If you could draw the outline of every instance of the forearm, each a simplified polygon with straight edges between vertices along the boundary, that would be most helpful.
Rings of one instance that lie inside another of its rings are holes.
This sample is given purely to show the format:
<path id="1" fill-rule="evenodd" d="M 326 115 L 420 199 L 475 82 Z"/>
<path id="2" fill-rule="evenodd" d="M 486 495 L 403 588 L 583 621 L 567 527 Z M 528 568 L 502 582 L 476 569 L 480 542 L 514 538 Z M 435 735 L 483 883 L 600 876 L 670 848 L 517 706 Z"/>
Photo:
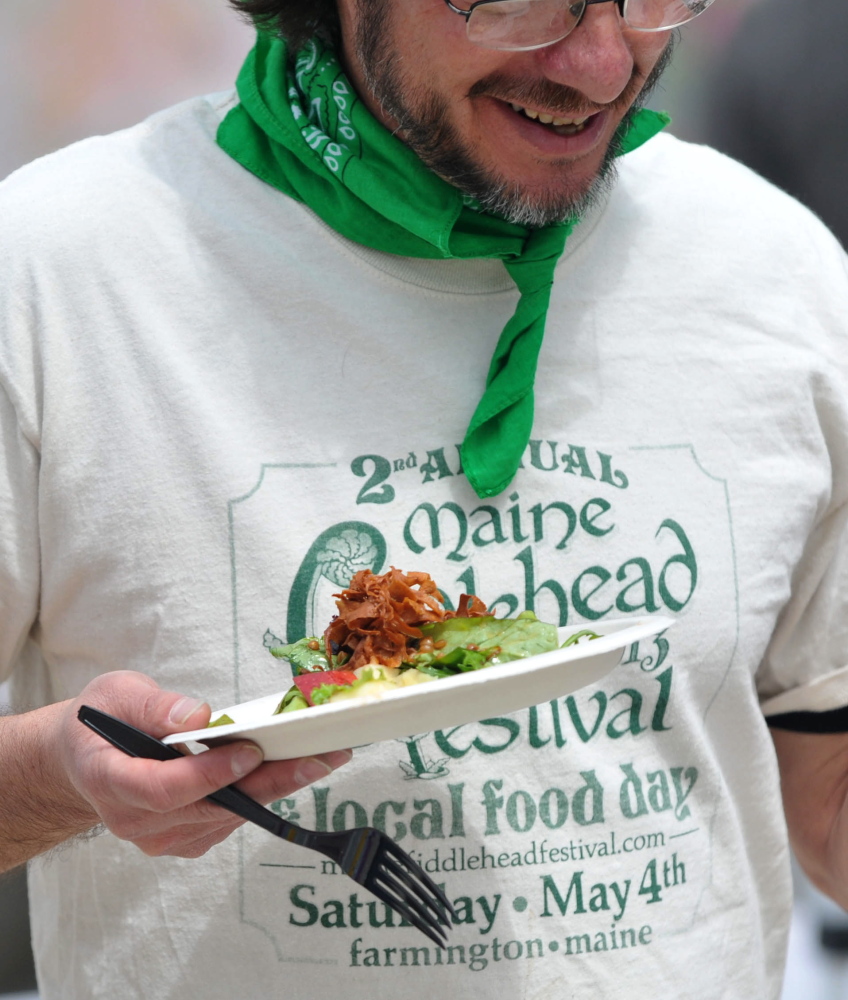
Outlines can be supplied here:
<path id="1" fill-rule="evenodd" d="M 848 910 L 848 737 L 844 734 L 809 734 L 774 730 L 772 734 L 780 765 L 783 800 L 793 850 L 799 862 L 813 884 Z"/>
<path id="2" fill-rule="evenodd" d="M 71 785 L 61 764 L 57 743 L 60 730 L 59 716 L 68 708 L 66 702 L 24 714 L 0 718 L 0 872 L 9 870 L 75 836 L 87 831 L 99 822 L 99 817 Z"/>

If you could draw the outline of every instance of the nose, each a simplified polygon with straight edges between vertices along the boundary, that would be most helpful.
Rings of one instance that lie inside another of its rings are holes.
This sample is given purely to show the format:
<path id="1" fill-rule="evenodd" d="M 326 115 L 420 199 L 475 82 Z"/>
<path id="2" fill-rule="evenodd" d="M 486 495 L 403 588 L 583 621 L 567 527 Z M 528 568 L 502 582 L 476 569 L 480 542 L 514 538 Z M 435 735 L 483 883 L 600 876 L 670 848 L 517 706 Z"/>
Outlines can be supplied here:
<path id="1" fill-rule="evenodd" d="M 581 21 L 577 28 L 560 41 L 535 52 L 544 73 L 552 81 L 575 88 L 596 104 L 605 104 L 615 101 L 627 86 L 634 70 L 634 57 L 624 32 L 626 25 L 619 11 L 621 3 L 602 0 L 589 0 Z"/>

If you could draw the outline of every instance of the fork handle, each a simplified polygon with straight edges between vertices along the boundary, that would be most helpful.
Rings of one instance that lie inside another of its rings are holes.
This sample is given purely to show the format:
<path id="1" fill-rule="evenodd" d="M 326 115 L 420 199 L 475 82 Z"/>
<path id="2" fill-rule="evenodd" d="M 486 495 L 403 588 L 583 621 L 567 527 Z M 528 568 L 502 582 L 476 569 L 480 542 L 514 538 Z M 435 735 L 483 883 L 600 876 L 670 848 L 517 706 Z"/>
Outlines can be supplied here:
<path id="1" fill-rule="evenodd" d="M 89 728 L 125 754 L 134 757 L 165 761 L 185 756 L 181 752 L 123 721 L 89 706 L 83 705 L 78 712 L 78 719 Z M 248 821 L 256 824 L 279 837 L 295 843 L 302 843 L 308 832 L 284 820 L 233 785 L 229 785 L 206 796 L 210 800 Z"/>

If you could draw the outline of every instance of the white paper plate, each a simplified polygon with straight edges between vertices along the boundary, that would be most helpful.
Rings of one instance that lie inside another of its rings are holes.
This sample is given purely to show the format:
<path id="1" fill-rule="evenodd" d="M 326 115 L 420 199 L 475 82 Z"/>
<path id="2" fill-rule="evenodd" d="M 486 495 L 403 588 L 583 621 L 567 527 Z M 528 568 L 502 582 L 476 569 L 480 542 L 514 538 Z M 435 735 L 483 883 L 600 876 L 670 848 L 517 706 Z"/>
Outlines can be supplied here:
<path id="1" fill-rule="evenodd" d="M 590 628 L 602 638 L 446 679 L 439 679 L 390 692 L 378 701 L 332 703 L 283 715 L 272 715 L 287 689 L 213 712 L 213 718 L 223 711 L 234 720 L 233 724 L 165 736 L 164 742 L 169 744 L 196 741 L 209 745 L 247 737 L 261 746 L 267 760 L 287 759 L 410 736 L 502 715 L 567 695 L 602 679 L 619 664 L 628 646 L 663 631 L 673 624 L 673 619 L 659 615 L 569 626 L 559 629 L 560 642 L 583 628 Z"/>

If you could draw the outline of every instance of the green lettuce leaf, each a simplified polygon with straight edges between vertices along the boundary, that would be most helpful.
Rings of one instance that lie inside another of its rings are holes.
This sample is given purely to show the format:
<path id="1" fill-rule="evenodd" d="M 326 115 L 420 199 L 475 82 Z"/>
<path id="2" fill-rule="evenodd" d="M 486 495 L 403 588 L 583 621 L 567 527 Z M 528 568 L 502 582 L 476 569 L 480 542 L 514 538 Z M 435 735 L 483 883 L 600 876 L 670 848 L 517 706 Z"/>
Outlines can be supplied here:
<path id="1" fill-rule="evenodd" d="M 207 728 L 211 728 L 226 725 L 233 724 L 234 720 L 225 713 L 214 721 L 210 721 Z"/>
<path id="2" fill-rule="evenodd" d="M 342 685 L 326 684 L 315 688 L 312 692 L 312 700 L 314 706 L 318 706 L 328 702 L 333 695 L 341 691 L 350 691 L 357 685 Z"/>
<path id="3" fill-rule="evenodd" d="M 307 700 L 296 686 L 292 686 L 285 695 L 273 713 L 275 715 L 304 709 L 309 707 Z"/>
<path id="4" fill-rule="evenodd" d="M 295 675 L 331 669 L 325 649 L 323 638 L 305 637 L 292 644 L 271 647 L 269 652 L 276 657 L 288 660 L 291 664 Z M 311 648 L 318 642 L 318 649 Z"/>
<path id="5" fill-rule="evenodd" d="M 420 672 L 440 679 L 455 676 L 457 672 L 453 669 L 446 669 L 435 667 L 431 661 L 435 659 L 430 653 L 429 658 L 423 655 L 417 658 L 415 668 Z"/>
<path id="6" fill-rule="evenodd" d="M 589 629 L 584 629 L 569 636 L 562 644 L 562 649 L 570 646 L 579 644 L 583 639 L 592 640 L 600 638 L 600 635 Z"/>
<path id="7" fill-rule="evenodd" d="M 526 611 L 514 619 L 499 619 L 489 616 L 473 618 L 459 618 L 422 626 L 422 633 L 436 643 L 445 643 L 436 654 L 422 654 L 413 661 L 414 665 L 439 668 L 450 667 L 462 671 L 475 670 L 487 665 L 507 662 L 556 649 L 558 645 L 557 629 L 553 625 L 539 621 L 533 613 Z"/>

